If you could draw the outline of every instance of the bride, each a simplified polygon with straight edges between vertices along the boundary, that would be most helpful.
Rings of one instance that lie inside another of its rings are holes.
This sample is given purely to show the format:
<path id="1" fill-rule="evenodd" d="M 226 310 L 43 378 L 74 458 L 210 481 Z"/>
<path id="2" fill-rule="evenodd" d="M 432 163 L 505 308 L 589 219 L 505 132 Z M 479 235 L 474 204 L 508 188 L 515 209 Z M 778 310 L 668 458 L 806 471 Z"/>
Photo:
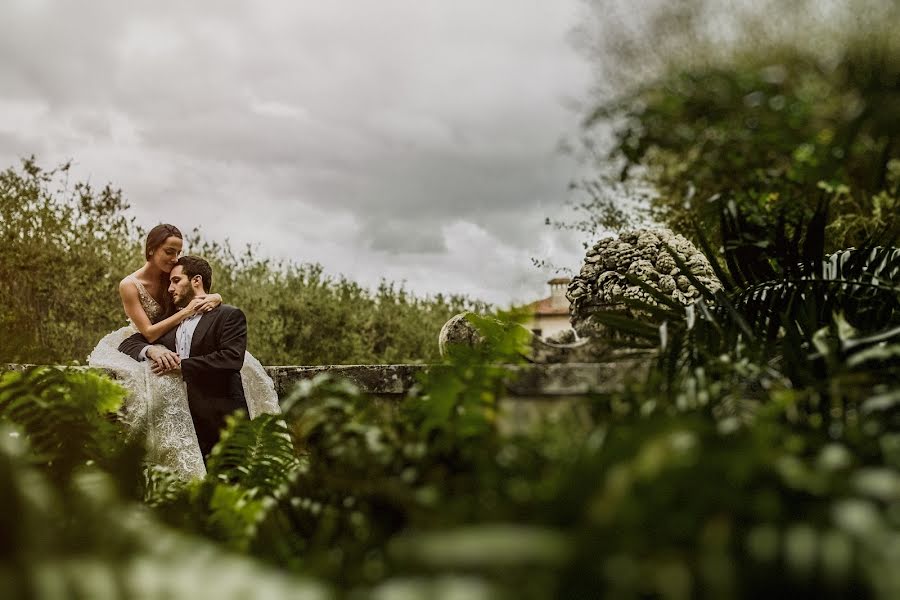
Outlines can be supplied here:
<path id="1" fill-rule="evenodd" d="M 192 315 L 212 310 L 223 301 L 219 294 L 199 296 L 177 312 L 168 295 L 168 276 L 178 259 L 183 247 L 183 235 L 174 225 L 162 224 L 153 228 L 147 235 L 145 246 L 145 265 L 120 281 L 119 292 L 129 324 L 105 336 L 88 356 L 88 365 L 112 371 L 128 392 L 123 409 L 123 419 L 131 428 L 133 433 L 145 437 L 148 462 L 171 469 L 182 478 L 203 477 L 206 471 L 189 408 L 186 385 L 178 372 L 159 375 L 151 373 L 152 361 L 138 362 L 118 350 L 119 343 L 139 331 L 151 344 Z M 250 417 L 254 418 L 259 414 L 281 412 L 273 383 L 259 362 L 247 352 L 240 372 Z"/>

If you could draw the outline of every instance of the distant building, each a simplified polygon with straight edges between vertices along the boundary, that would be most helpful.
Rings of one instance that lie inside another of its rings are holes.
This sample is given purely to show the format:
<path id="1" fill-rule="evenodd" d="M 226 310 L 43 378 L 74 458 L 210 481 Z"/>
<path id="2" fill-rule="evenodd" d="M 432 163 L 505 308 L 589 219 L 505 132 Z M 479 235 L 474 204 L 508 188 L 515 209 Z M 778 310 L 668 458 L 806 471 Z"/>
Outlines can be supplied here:
<path id="1" fill-rule="evenodd" d="M 544 337 L 550 337 L 563 330 L 570 329 L 570 304 L 565 295 L 570 282 L 569 278 L 552 278 L 548 283 L 550 287 L 551 295 L 547 298 L 532 303 L 526 306 L 532 313 L 532 319 L 524 325 L 538 335 Z"/>

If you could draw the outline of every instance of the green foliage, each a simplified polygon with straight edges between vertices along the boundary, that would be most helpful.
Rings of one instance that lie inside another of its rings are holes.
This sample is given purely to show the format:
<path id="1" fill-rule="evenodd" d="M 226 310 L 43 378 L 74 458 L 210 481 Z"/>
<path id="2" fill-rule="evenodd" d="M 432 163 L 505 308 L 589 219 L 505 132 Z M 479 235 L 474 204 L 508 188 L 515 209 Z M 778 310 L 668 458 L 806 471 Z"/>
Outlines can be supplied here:
<path id="1" fill-rule="evenodd" d="M 10 168 L 0 173 L 0 237 L 4 250 L 0 257 L 0 329 L 0 362 L 58 364 L 82 361 L 103 335 L 126 324 L 117 289 L 120 280 L 143 264 L 142 233 L 129 216 L 121 191 L 108 186 L 98 192 L 86 183 L 68 184 L 69 165 L 46 172 L 32 159 L 24 160 L 21 169 Z M 220 292 L 227 303 L 243 308 L 248 319 L 251 351 L 265 364 L 360 364 L 402 362 L 430 362 L 439 359 L 436 340 L 441 327 L 453 314 L 485 307 L 462 296 L 416 297 L 395 283 L 383 282 L 372 291 L 344 278 L 327 276 L 320 265 L 260 259 L 250 247 L 238 256 L 229 246 L 205 240 L 196 231 L 187 241 L 186 250 L 209 259 L 214 269 L 214 291 Z"/>
<path id="2" fill-rule="evenodd" d="M 281 476 L 273 485 L 252 483 L 269 480 L 266 462 L 252 459 L 260 439 L 236 433 L 248 422 L 232 421 L 210 460 L 210 474 L 205 481 L 186 485 L 180 498 L 155 499 L 166 516 L 180 510 L 185 517 L 175 519 L 183 525 L 286 568 L 341 581 L 348 585 L 377 583 L 393 572 L 406 572 L 392 564 L 423 542 L 435 528 L 459 527 L 458 539 L 472 520 L 508 518 L 507 505 L 513 501 L 526 514 L 534 498 L 546 498 L 558 484 L 554 464 L 525 438 L 506 439 L 497 430 L 497 409 L 504 385 L 499 367 L 479 364 L 493 356 L 521 356 L 521 328 L 489 319 L 477 319 L 494 344 L 454 355 L 450 362 L 422 383 L 422 393 L 396 408 L 380 405 L 350 384 L 324 376 L 303 383 L 282 403 L 300 461 L 290 461 L 284 448 L 269 451 L 282 467 Z M 520 535 L 537 547 L 517 549 L 522 559 L 496 557 L 497 568 L 524 573 L 525 564 L 534 568 L 534 558 L 548 555 L 541 542 L 560 537 L 553 532 L 531 536 L 530 529 L 510 526 L 493 529 L 485 534 L 514 542 Z M 464 535 L 477 544 L 483 537 L 478 529 Z M 550 564 L 559 563 L 559 551 L 551 551 Z M 514 481 L 507 483 L 503 474 L 519 472 Z M 534 477 L 526 478 L 520 468 L 534 469 Z M 498 508 L 484 511 L 478 507 L 493 505 Z M 236 455 L 224 462 L 215 457 Z M 241 465 L 226 470 L 226 464 Z"/>
<path id="3" fill-rule="evenodd" d="M 64 503 L 61 492 L 42 480 L 40 474 L 23 466 L 24 457 L 20 451 L 11 462 L 7 455 L 0 473 L 5 494 L 4 507 L 16 506 L 21 510 L 3 513 L 15 519 L 5 519 L 2 557 L 0 561 L 0 586 L 4 597 L 45 599 L 65 597 L 87 597 L 99 600 L 153 598 L 236 598 L 257 597 L 298 598 L 333 598 L 325 586 L 308 580 L 287 576 L 225 551 L 205 541 L 181 534 L 162 525 L 138 506 L 125 502 L 110 492 L 113 483 L 102 473 L 85 474 L 79 478 L 77 491 L 66 493 Z M 68 522 L 60 522 L 61 515 L 69 517 Z"/>
<path id="4" fill-rule="evenodd" d="M 875 488 L 896 489 L 897 472 L 881 467 L 864 466 L 865 458 L 823 433 L 797 432 L 784 416 L 791 409 L 785 404 L 758 415 L 752 427 L 734 427 L 725 420 L 717 424 L 689 410 L 673 416 L 657 413 L 644 418 L 618 417 L 601 450 L 586 459 L 582 478 L 573 478 L 571 490 L 561 498 L 584 509 L 578 555 L 562 579 L 562 597 L 587 597 L 599 586 L 616 598 L 644 594 L 664 598 L 688 598 L 703 592 L 722 598 L 780 595 L 815 597 L 828 595 L 890 598 L 900 584 L 890 566 L 893 552 L 877 544 L 898 539 L 885 501 L 870 494 Z M 881 481 L 871 486 L 858 484 L 870 476 Z M 599 481 L 587 479 L 591 473 L 603 474 Z M 875 527 L 889 527 L 876 535 Z"/>
<path id="5" fill-rule="evenodd" d="M 623 191 L 644 190 L 650 217 L 698 240 L 726 288 L 685 308 L 665 303 L 649 289 L 650 305 L 628 307 L 652 315 L 659 328 L 624 314 L 597 315 L 599 320 L 622 333 L 621 345 L 658 345 L 658 361 L 648 379 L 596 405 L 595 416 L 607 425 L 600 450 L 585 457 L 582 473 L 559 501 L 588 509 L 583 537 L 560 596 L 588 597 L 599 584 L 611 597 L 752 597 L 769 596 L 890 598 L 900 593 L 900 582 L 893 567 L 900 526 L 895 514 L 900 491 L 897 459 L 900 335 L 898 220 L 900 69 L 897 3 L 857 0 L 820 9 L 813 2 L 729 4 L 727 10 L 702 0 L 691 0 L 648 11 L 647 28 L 620 28 L 598 42 L 623 77 L 588 119 L 588 127 L 613 128 L 611 151 L 601 156 L 592 137 L 584 144 L 599 170 L 592 189 L 611 190 L 620 202 L 592 192 L 582 206 L 597 215 L 581 227 L 595 233 L 625 225 Z M 591 473 L 603 473 L 601 486 L 589 480 Z M 604 1 L 601 19 L 613 23 Z M 827 205 L 836 217 L 826 220 Z"/>
<path id="6" fill-rule="evenodd" d="M 505 388 L 509 375 L 504 365 L 523 363 L 531 335 L 521 324 L 527 319 L 527 314 L 501 313 L 499 319 L 468 313 L 466 318 L 486 341 L 474 348 L 452 346 L 448 348 L 450 368 L 435 369 L 426 376 L 422 383 L 425 394 L 411 396 L 404 406 L 409 418 L 413 419 L 426 437 L 432 434 L 450 434 L 449 444 L 453 446 L 464 445 L 467 437 L 480 438 L 488 430 L 492 430 L 496 421 L 499 401 L 505 394 Z M 442 439 L 430 439 L 430 444 L 442 444 Z"/>
<path id="7" fill-rule="evenodd" d="M 0 506 L 0 594 L 5 598 L 90 598 L 100 600 L 151 598 L 332 598 L 328 588 L 312 581 L 282 574 L 167 526 L 120 490 L 129 487 L 140 468 L 139 453 L 123 453 L 121 431 L 102 420 L 103 412 L 116 407 L 123 391 L 110 380 L 90 373 L 39 369 L 23 374 L 6 374 L 2 384 L 4 404 L 0 421 L 0 486 L 4 491 Z M 52 418 L 36 420 L 31 415 L 39 409 Z M 51 432 L 59 436 L 56 445 L 46 443 Z M 37 409 L 22 409 L 23 402 L 36 402 Z M 29 442 L 41 443 L 45 450 L 30 447 Z M 103 458 L 95 456 L 98 451 L 109 454 Z M 58 476 L 65 467 L 67 477 Z"/>
<path id="8" fill-rule="evenodd" d="M 675 565 L 689 595 L 694 588 L 743 589 L 751 595 L 771 594 L 782 587 L 804 596 L 837 593 L 889 598 L 900 589 L 900 581 L 889 565 L 896 559 L 886 546 L 900 540 L 900 525 L 892 515 L 900 493 L 895 447 L 900 423 L 897 400 L 900 387 L 900 250 L 867 242 L 857 249 L 824 256 L 826 216 L 822 205 L 809 223 L 793 225 L 794 238 L 787 237 L 785 222 L 772 231 L 759 228 L 732 207 L 722 214 L 726 267 L 718 266 L 726 290 L 713 294 L 709 289 L 693 306 L 651 306 L 666 319 L 657 333 L 623 315 L 597 316 L 635 339 L 654 338 L 659 342 L 659 361 L 649 380 L 615 401 L 606 416 L 612 423 L 607 449 L 626 442 L 615 464 L 591 464 L 591 469 L 607 473 L 607 491 L 594 499 L 607 521 L 621 534 L 624 520 L 634 518 L 633 531 L 658 530 L 676 523 L 668 538 L 679 548 Z M 646 547 L 646 538 L 635 533 L 626 584 L 636 587 L 663 558 L 633 562 L 658 551 L 672 559 L 673 550 L 654 537 L 654 547 Z M 666 491 L 666 507 L 647 501 L 626 506 L 625 499 L 653 495 L 653 490 Z M 716 527 L 718 548 L 705 548 L 705 530 Z M 773 581 L 770 568 L 783 567 L 786 578 Z M 716 556 L 717 569 L 706 570 L 702 563 Z M 688 487 L 690 481 L 705 481 L 703 490 Z M 673 443 L 676 438 L 683 447 L 681 459 Z M 645 479 L 652 486 L 641 491 L 637 486 Z M 674 468 L 671 481 L 662 475 Z"/>
<path id="9" fill-rule="evenodd" d="M 731 19 L 715 18 L 714 4 L 695 0 L 650 12 L 665 39 L 621 39 L 629 28 L 612 34 L 626 51 L 612 54 L 622 61 L 618 68 L 639 73 L 642 61 L 658 65 L 652 73 L 617 90 L 617 95 L 605 98 L 586 120 L 589 128 L 599 124 L 615 129 L 611 151 L 597 162 L 603 183 L 614 166 L 627 187 L 649 187 L 650 215 L 684 234 L 697 219 L 708 232 L 718 228 L 719 205 L 709 200 L 724 196 L 737 203 L 746 217 L 771 226 L 786 211 L 798 219 L 810 217 L 822 192 L 833 200 L 841 215 L 829 227 L 828 249 L 852 247 L 879 231 L 900 234 L 898 186 L 900 182 L 900 48 L 895 33 L 900 17 L 896 3 L 857 0 L 823 17 L 816 3 L 798 2 L 796 7 L 764 5 L 745 14 L 735 6 Z M 727 27 L 734 32 L 728 40 L 716 35 Z M 660 52 L 659 43 L 673 46 L 668 54 Z M 852 12 L 852 18 L 844 18 L 844 9 Z"/>
<path id="10" fill-rule="evenodd" d="M 747 247 L 766 249 L 736 277 L 720 264 L 727 290 L 680 312 L 669 315 L 667 342 L 659 349 L 663 368 L 593 402 L 590 420 L 578 408 L 525 431 L 501 433 L 505 379 L 494 363 L 522 356 L 517 326 L 487 318 L 474 319 L 490 342 L 469 351 L 456 351 L 399 407 L 363 395 L 352 385 L 323 376 L 303 384 L 283 401 L 284 417 L 232 418 L 209 462 L 209 475 L 200 481 L 178 482 L 151 470 L 145 494 L 157 520 L 169 524 L 132 526 L 130 536 L 178 529 L 257 558 L 289 574 L 311 576 L 362 596 L 406 592 L 411 598 L 463 592 L 469 597 L 566 598 L 592 597 L 737 598 L 778 595 L 893 598 L 900 587 L 894 567 L 900 530 L 895 511 L 900 499 L 900 407 L 897 333 L 888 328 L 897 312 L 871 308 L 896 282 L 895 254 L 875 247 L 816 261 L 821 230 L 826 222 L 796 226 L 805 233 L 794 243 L 756 243 L 734 214 L 736 240 L 725 246 L 738 255 Z M 858 330 L 842 318 L 828 320 L 827 311 L 784 307 L 774 339 L 784 341 L 792 323 L 803 322 L 804 345 L 764 342 L 771 316 L 750 318 L 751 302 L 736 302 L 746 287 L 766 282 L 763 272 L 804 298 L 813 294 L 820 305 L 867 317 Z M 126 552 L 106 538 L 98 541 L 100 573 Z M 247 563 L 234 579 L 237 585 L 263 588 L 271 583 Z M 135 541 L 133 552 L 155 565 L 145 546 Z M 53 510 L 70 518 L 81 514 L 61 504 Z M 185 551 L 202 542 L 182 536 Z M 200 569 L 214 579 L 225 572 Z M 836 281 L 818 285 L 825 274 Z M 28 527 L 16 535 L 34 535 Z"/>
<path id="11" fill-rule="evenodd" d="M 739 44 L 718 55 L 701 46 L 701 61 L 671 51 L 666 35 L 650 39 L 662 68 L 595 116 L 621 127 L 613 155 L 628 183 L 655 187 L 654 215 L 696 237 L 725 288 L 715 293 L 692 280 L 704 297 L 686 308 L 663 300 L 648 285 L 649 306 L 629 305 L 653 316 L 654 324 L 619 313 L 602 316 L 618 344 L 654 350 L 658 362 L 645 378 L 548 416 L 531 429 L 503 431 L 507 372 L 496 365 L 521 359 L 517 328 L 488 319 L 474 319 L 489 342 L 471 351 L 454 351 L 400 406 L 364 396 L 349 383 L 322 378 L 301 385 L 283 401 L 284 418 L 232 419 L 202 481 L 180 482 L 159 470 L 148 470 L 143 491 L 150 515 L 111 494 L 84 493 L 83 467 L 98 481 L 127 491 L 138 467 L 135 460 L 100 461 L 94 448 L 114 448 L 119 433 L 78 401 L 48 402 L 39 409 L 23 400 L 3 400 L 42 454 L 0 449 L 0 478 L 10 510 L 0 511 L 3 585 L 16 592 L 35 581 L 70 582 L 74 540 L 89 540 L 77 566 L 91 565 L 83 586 L 132 586 L 137 564 L 153 586 L 197 572 L 211 595 L 250 589 L 258 596 L 302 574 L 326 582 L 349 597 L 667 598 L 843 597 L 892 599 L 900 596 L 900 324 L 900 253 L 897 249 L 897 37 L 886 37 L 897 11 L 890 6 L 871 37 L 849 35 L 821 40 L 829 55 L 783 37 L 780 43 Z M 193 251 L 213 257 L 225 300 L 247 307 L 252 329 L 271 345 L 255 350 L 267 362 L 339 362 L 336 358 L 404 360 L 434 319 L 435 332 L 454 302 L 420 303 L 387 284 L 374 295 L 310 266 L 278 265 L 192 239 Z M 67 488 L 48 459 L 58 423 L 74 423 L 76 454 Z M 68 376 L 43 389 L 41 373 L 10 381 L 17 398 L 46 399 L 68 385 Z M 663 22 L 691 23 L 695 1 L 666 7 Z M 598 195 L 607 212 L 588 226 L 607 225 L 628 216 Z M 268 569 L 246 558 L 223 559 L 222 547 L 262 560 Z"/>
<path id="12" fill-rule="evenodd" d="M 0 331 L 4 343 L 0 347 L 0 362 L 62 363 L 83 359 L 103 334 L 122 326 L 125 319 L 116 291 L 119 279 L 137 267 L 141 253 L 132 221 L 125 216 L 126 206 L 120 191 L 107 186 L 98 192 L 86 183 L 68 184 L 68 164 L 46 172 L 32 158 L 24 161 L 20 170 L 10 168 L 0 173 L 0 238 L 3 248 L 0 258 Z"/>
<path id="13" fill-rule="evenodd" d="M 783 220 L 775 230 L 763 230 L 743 217 L 732 205 L 722 214 L 726 268 L 714 262 L 726 289 L 715 293 L 694 281 L 705 297 L 690 307 L 654 304 L 645 308 L 665 319 L 660 333 L 642 323 L 614 313 L 596 315 L 598 320 L 626 330 L 632 336 L 654 339 L 663 334 L 660 368 L 674 382 L 689 370 L 721 365 L 724 356 L 731 363 L 745 359 L 774 368 L 796 386 L 835 384 L 833 379 L 848 375 L 856 384 L 872 386 L 872 380 L 883 380 L 885 374 L 867 369 L 867 379 L 856 369 L 871 357 L 888 358 L 893 355 L 889 345 L 900 342 L 900 304 L 897 293 L 900 288 L 900 249 L 865 243 L 858 249 L 823 255 L 827 213 L 823 204 L 808 226 L 793 225 L 794 238 L 788 238 Z"/>
<path id="14" fill-rule="evenodd" d="M 69 372 L 58 369 L 45 367 L 22 372 L 8 372 L 0 376 L 0 421 L 17 425 L 24 434 L 35 460 L 51 469 L 55 476 L 67 479 L 75 468 L 94 463 L 108 466 L 124 449 L 118 437 L 124 433 L 123 428 L 109 416 L 120 408 L 125 390 L 107 378 L 91 372 Z"/>
<path id="15" fill-rule="evenodd" d="M 271 494 L 286 482 L 285 476 L 299 466 L 286 425 L 280 415 L 261 415 L 252 421 L 242 416 L 235 415 L 228 418 L 221 439 L 210 456 L 207 465 L 209 477 L 258 491 L 261 494 Z"/>

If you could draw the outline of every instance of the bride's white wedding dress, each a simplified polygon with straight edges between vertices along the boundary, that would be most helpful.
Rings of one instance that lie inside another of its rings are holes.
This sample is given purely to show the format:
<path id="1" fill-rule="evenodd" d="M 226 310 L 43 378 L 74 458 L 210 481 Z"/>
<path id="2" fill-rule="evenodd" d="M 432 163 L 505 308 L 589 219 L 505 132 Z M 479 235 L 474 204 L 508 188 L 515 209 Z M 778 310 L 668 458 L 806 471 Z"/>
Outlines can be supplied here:
<path id="1" fill-rule="evenodd" d="M 112 371 L 128 392 L 122 412 L 123 419 L 130 427 L 132 435 L 144 436 L 147 450 L 147 460 L 151 463 L 169 468 L 183 478 L 204 477 L 206 471 L 189 408 L 186 386 L 179 372 L 160 375 L 153 374 L 150 369 L 151 361 L 138 362 L 118 350 L 120 343 L 138 331 L 129 320 L 128 325 L 105 336 L 88 356 L 88 365 Z M 257 359 L 247 351 L 241 373 L 244 392 L 251 419 L 262 413 L 279 414 L 280 409 L 273 382 Z M 128 276 L 138 290 L 141 305 L 151 322 L 155 322 L 164 316 L 164 309 L 134 276 Z"/>

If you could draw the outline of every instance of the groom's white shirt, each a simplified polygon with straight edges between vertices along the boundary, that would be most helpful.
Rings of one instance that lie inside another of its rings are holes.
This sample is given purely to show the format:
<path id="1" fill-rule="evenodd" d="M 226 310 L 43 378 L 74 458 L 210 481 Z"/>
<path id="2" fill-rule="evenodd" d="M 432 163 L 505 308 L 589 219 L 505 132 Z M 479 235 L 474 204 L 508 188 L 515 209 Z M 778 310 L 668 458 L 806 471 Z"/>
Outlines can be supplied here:
<path id="1" fill-rule="evenodd" d="M 201 314 L 196 314 L 185 319 L 178 327 L 176 331 L 176 352 L 181 359 L 189 358 L 191 345 L 194 332 L 202 316 Z M 146 356 L 149 346 L 146 346 L 139 354 L 139 359 L 142 361 L 146 360 Z"/>

